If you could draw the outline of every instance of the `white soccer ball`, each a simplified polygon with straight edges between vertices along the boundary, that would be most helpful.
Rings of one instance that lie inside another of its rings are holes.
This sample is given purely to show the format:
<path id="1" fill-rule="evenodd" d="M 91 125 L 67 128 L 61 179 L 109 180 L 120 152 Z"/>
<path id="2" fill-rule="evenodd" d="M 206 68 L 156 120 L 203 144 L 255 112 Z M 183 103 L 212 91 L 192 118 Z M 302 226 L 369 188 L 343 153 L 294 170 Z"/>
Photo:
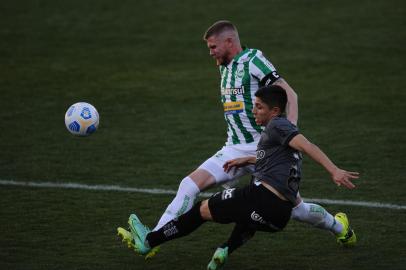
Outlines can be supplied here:
<path id="1" fill-rule="evenodd" d="M 89 103 L 83 102 L 78 102 L 69 107 L 65 115 L 65 124 L 69 132 L 75 135 L 82 136 L 87 136 L 93 133 L 97 130 L 99 123 L 99 115 L 95 107 Z"/>

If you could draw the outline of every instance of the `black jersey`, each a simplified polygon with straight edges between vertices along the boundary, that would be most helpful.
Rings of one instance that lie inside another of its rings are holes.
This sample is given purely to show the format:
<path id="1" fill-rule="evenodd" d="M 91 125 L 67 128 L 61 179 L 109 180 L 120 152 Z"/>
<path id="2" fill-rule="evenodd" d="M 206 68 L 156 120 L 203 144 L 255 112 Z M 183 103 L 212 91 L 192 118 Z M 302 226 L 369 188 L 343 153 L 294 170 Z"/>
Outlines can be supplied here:
<path id="1" fill-rule="evenodd" d="M 289 144 L 290 140 L 299 133 L 297 127 L 290 122 L 284 117 L 276 117 L 269 122 L 265 129 L 261 134 L 260 140 L 258 144 L 256 162 L 254 175 L 256 179 L 267 183 L 273 187 L 290 201 L 295 203 L 297 194 L 299 189 L 299 184 L 301 177 L 301 170 L 302 156 L 300 152 L 290 147 Z"/>

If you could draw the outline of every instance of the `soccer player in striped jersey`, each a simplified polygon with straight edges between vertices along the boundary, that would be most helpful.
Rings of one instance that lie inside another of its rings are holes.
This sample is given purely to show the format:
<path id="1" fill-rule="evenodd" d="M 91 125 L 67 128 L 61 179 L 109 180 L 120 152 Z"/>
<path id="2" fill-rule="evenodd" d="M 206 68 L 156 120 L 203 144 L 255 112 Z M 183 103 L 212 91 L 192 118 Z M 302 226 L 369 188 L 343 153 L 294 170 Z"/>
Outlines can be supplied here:
<path id="1" fill-rule="evenodd" d="M 244 175 L 254 172 L 254 166 L 247 166 L 228 172 L 223 171 L 223 165 L 230 160 L 247 156 L 255 156 L 262 129 L 260 125 L 256 124 L 252 111 L 255 98 L 255 93 L 260 86 L 277 85 L 286 90 L 287 98 L 287 119 L 296 126 L 298 115 L 297 94 L 277 72 L 275 68 L 265 57 L 260 50 L 242 47 L 239 38 L 237 28 L 230 21 L 218 21 L 207 30 L 203 37 L 207 44 L 211 56 L 215 59 L 221 75 L 220 87 L 221 93 L 221 101 L 224 108 L 224 116 L 227 126 L 227 140 L 224 147 L 204 162 L 194 171 L 180 182 L 179 188 L 175 197 L 166 210 L 153 230 L 158 230 L 169 221 L 191 209 L 196 198 L 199 193 L 215 185 L 227 184 Z M 299 194 L 294 209 L 293 207 L 291 218 L 332 232 L 337 236 L 343 231 L 343 225 L 322 207 L 316 204 L 303 202 Z"/>

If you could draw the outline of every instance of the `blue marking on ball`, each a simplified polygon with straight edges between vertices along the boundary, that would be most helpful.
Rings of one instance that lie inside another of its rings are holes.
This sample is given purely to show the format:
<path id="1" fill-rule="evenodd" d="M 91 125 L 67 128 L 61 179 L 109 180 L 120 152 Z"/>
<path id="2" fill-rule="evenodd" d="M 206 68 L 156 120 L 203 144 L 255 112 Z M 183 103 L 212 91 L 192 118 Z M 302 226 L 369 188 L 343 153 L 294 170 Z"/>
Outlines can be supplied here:
<path id="1" fill-rule="evenodd" d="M 72 115 L 75 108 L 75 106 L 71 106 L 68 111 L 67 114 L 68 118 L 69 117 Z"/>
<path id="2" fill-rule="evenodd" d="M 91 125 L 87 128 L 86 133 L 87 134 L 91 134 L 95 132 L 96 130 L 96 128 L 94 124 L 92 125 Z"/>
<path id="3" fill-rule="evenodd" d="M 69 124 L 69 129 L 74 132 L 79 132 L 80 128 L 80 126 L 78 122 L 75 121 Z"/>
<path id="4" fill-rule="evenodd" d="M 82 118 L 86 120 L 91 118 L 92 117 L 90 109 L 88 107 L 84 107 L 82 110 L 81 115 Z"/>

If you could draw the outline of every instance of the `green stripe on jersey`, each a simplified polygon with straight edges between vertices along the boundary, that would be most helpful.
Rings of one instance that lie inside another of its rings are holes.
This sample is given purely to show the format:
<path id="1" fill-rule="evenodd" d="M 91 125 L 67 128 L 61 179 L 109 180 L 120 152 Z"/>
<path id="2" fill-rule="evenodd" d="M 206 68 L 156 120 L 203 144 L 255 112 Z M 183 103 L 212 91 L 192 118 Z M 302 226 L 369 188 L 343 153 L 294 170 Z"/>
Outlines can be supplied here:
<path id="1" fill-rule="evenodd" d="M 263 75 L 266 75 L 273 71 L 262 61 L 257 57 L 255 56 L 252 61 L 253 64 L 265 74 Z"/>

